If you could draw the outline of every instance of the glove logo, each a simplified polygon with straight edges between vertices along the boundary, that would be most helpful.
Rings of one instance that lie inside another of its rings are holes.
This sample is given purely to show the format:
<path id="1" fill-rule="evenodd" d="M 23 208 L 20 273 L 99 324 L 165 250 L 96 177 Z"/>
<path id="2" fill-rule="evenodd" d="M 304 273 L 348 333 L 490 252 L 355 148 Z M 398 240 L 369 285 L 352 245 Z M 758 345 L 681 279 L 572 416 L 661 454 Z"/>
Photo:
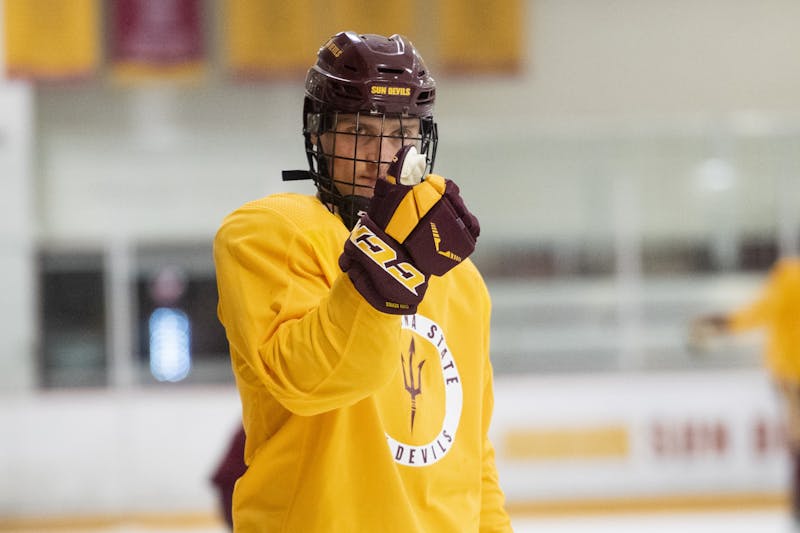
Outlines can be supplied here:
<path id="1" fill-rule="evenodd" d="M 426 279 L 424 275 L 410 263 L 397 260 L 396 251 L 376 235 L 359 221 L 354 228 L 350 236 L 350 240 L 357 248 L 391 276 L 412 294 L 418 295 L 417 288 L 425 283 Z"/>
<path id="2" fill-rule="evenodd" d="M 450 251 L 442 250 L 440 248 L 441 238 L 439 234 L 437 226 L 434 222 L 430 222 L 430 225 L 434 243 L 435 248 L 438 254 L 443 256 L 456 262 L 461 262 L 462 258 L 454 253 Z"/>
<path id="3" fill-rule="evenodd" d="M 423 364 L 429 360 L 438 360 L 441 369 L 442 389 L 444 398 L 444 416 L 440 427 L 435 432 L 431 431 L 430 440 L 421 444 L 413 444 L 398 440 L 386 432 L 387 444 L 395 462 L 401 465 L 420 468 L 433 465 L 442 459 L 454 446 L 462 412 L 463 400 L 463 390 L 459 373 L 453 355 L 450 351 L 443 331 L 439 324 L 420 314 L 402 316 L 402 329 L 411 331 L 414 335 L 408 349 L 408 363 L 401 357 L 403 368 L 403 386 L 411 396 L 411 418 L 412 430 L 416 411 L 416 397 L 422 393 L 422 374 Z M 414 357 L 426 352 L 430 355 L 419 363 L 414 364 Z M 441 394 L 435 388 L 431 391 L 430 382 L 427 393 L 438 399 Z M 415 346 L 414 339 L 427 341 L 419 346 Z"/>

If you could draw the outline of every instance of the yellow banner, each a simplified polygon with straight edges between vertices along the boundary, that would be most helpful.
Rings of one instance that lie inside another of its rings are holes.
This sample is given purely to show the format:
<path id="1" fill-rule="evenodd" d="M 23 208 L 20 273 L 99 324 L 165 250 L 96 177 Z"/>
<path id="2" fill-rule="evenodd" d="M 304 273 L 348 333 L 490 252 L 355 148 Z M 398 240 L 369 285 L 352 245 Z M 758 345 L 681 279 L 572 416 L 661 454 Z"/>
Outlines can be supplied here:
<path id="1" fill-rule="evenodd" d="M 626 427 L 612 425 L 598 427 L 547 429 L 518 429 L 507 432 L 502 440 L 504 457 L 515 460 L 616 459 L 628 457 L 630 450 L 630 437 Z"/>
<path id="2" fill-rule="evenodd" d="M 374 33 L 388 36 L 397 33 L 414 38 L 414 12 L 404 3 L 385 3 L 376 8 L 373 0 L 225 0 L 223 22 L 224 56 L 228 71 L 235 77 L 247 79 L 295 78 L 303 75 L 315 61 L 318 50 L 329 37 L 341 31 L 350 30 L 360 33 Z"/>
<path id="3" fill-rule="evenodd" d="M 414 18 L 415 12 L 406 2 L 384 2 L 377 5 L 374 0 L 327 0 L 324 12 L 330 13 L 322 22 L 323 39 L 341 31 L 351 30 L 363 34 L 377 34 L 387 36 L 394 34 L 401 34 L 407 36 L 413 41 L 415 36 Z"/>
<path id="4" fill-rule="evenodd" d="M 4 0 L 3 9 L 7 73 L 9 77 L 42 80 L 69 80 L 90 77 L 97 70 L 99 54 L 98 21 L 98 5 L 96 0 Z"/>
<path id="5" fill-rule="evenodd" d="M 223 19 L 224 51 L 226 64 L 230 73 L 237 77 L 255 79 L 302 76 L 315 60 L 317 51 L 327 36 L 314 27 L 314 0 L 226 0 Z"/>
<path id="6" fill-rule="evenodd" d="M 519 71 L 522 65 L 523 43 L 522 33 L 525 17 L 522 0 L 439 0 L 440 41 L 439 57 L 443 69 L 456 73 L 513 73 Z"/>

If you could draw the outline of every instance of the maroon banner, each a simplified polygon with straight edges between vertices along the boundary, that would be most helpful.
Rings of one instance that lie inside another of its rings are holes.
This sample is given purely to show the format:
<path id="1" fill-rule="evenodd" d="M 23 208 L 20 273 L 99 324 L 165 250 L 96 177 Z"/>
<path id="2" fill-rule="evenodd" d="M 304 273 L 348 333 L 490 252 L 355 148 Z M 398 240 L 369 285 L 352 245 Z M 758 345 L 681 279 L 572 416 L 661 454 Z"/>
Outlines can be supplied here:
<path id="1" fill-rule="evenodd" d="M 113 0 L 111 15 L 111 59 L 115 76 L 124 79 L 176 77 L 193 77 L 200 73 L 204 66 L 204 40 L 202 18 L 202 2 L 198 0 Z"/>

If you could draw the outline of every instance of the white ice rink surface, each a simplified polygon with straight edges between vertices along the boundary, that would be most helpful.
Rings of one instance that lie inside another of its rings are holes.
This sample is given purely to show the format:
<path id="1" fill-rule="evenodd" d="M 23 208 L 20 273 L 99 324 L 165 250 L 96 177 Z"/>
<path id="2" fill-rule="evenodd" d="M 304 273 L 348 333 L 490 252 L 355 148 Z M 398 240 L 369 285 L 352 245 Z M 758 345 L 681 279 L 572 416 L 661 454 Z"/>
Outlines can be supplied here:
<path id="1" fill-rule="evenodd" d="M 665 513 L 651 514 L 633 514 L 589 515 L 578 517 L 562 517 L 540 518 L 517 517 L 513 520 L 515 533 L 772 533 L 796 533 L 784 510 L 760 510 L 754 511 L 708 513 L 695 512 L 676 514 Z M 145 526 L 120 526 L 98 529 L 92 528 L 90 532 L 99 533 L 228 533 L 224 527 L 195 527 L 182 529 L 178 527 L 160 528 L 150 525 Z M 70 530 L 58 528 L 58 533 L 87 533 L 86 530 Z"/>

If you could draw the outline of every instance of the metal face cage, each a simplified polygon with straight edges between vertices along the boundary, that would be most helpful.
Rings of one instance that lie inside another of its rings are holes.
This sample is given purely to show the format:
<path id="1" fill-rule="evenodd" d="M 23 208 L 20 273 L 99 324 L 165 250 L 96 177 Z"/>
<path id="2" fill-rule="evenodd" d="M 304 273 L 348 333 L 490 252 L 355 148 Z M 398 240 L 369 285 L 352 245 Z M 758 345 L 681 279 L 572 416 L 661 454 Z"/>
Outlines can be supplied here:
<path id="1" fill-rule="evenodd" d="M 431 116 L 422 118 L 400 114 L 367 112 L 353 112 L 306 113 L 304 135 L 310 172 L 317 187 L 320 200 L 341 217 L 348 229 L 352 229 L 358 219 L 368 208 L 375 182 L 384 178 L 393 157 L 400 148 L 409 145 L 415 145 L 419 153 L 424 154 L 426 159 L 426 174 L 433 170 L 438 139 L 436 125 Z"/>

